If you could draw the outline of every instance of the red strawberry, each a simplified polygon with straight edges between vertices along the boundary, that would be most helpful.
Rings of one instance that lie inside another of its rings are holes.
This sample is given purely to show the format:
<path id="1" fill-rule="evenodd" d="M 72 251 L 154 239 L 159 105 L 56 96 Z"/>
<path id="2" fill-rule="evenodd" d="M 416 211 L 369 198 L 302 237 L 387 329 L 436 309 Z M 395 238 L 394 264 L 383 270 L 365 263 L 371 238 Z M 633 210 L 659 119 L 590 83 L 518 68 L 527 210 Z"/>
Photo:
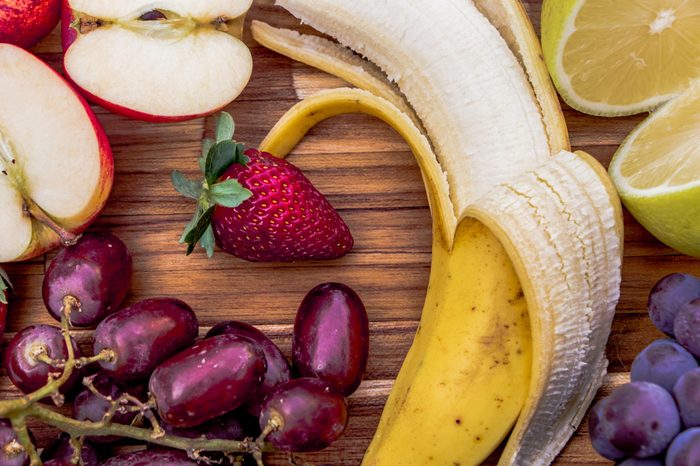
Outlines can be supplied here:
<path id="1" fill-rule="evenodd" d="M 181 194 L 198 200 L 197 213 L 186 229 L 180 241 L 188 244 L 188 255 L 198 241 L 211 257 L 214 241 L 224 251 L 249 261 L 290 261 L 302 259 L 330 259 L 344 256 L 353 246 L 353 239 L 346 224 L 321 193 L 317 191 L 301 171 L 290 163 L 254 149 L 244 151 L 243 146 L 232 141 L 233 121 L 228 113 L 222 113 L 217 126 L 217 142 L 205 145 L 205 155 L 200 162 L 206 177 L 202 184 L 186 179 L 180 172 L 173 172 L 173 183 Z"/>

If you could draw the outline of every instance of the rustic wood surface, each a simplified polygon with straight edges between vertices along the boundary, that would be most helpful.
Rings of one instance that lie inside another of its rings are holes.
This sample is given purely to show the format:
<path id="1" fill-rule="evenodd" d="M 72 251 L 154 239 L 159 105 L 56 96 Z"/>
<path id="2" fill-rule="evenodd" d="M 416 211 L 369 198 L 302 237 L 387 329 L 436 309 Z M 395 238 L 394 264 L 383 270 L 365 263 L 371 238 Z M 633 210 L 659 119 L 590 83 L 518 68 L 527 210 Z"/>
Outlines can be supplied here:
<path id="1" fill-rule="evenodd" d="M 357 465 L 371 438 L 388 393 L 416 329 L 426 289 L 430 263 L 430 217 L 419 171 L 406 145 L 389 127 L 367 116 L 346 116 L 333 119 L 314 129 L 290 157 L 329 199 L 349 224 L 357 243 L 352 253 L 337 261 L 288 264 L 251 264 L 219 252 L 210 260 L 201 251 L 187 258 L 177 240 L 194 207 L 191 202 L 179 196 L 170 185 L 169 174 L 174 168 L 195 176 L 201 139 L 212 131 L 213 117 L 175 124 L 152 124 L 125 119 L 94 107 L 112 143 L 116 164 L 116 179 L 110 201 L 92 229 L 114 232 L 125 241 L 135 257 L 135 278 L 127 303 L 158 295 L 178 296 L 191 304 L 200 318 L 203 332 L 219 321 L 236 318 L 256 325 L 271 336 L 289 356 L 291 327 L 299 301 L 310 288 L 323 281 L 341 281 L 353 287 L 364 299 L 371 321 L 371 349 L 368 373 L 359 391 L 350 398 L 351 418 L 346 435 L 327 451 L 301 457 L 316 464 Z M 700 261 L 679 254 L 659 243 L 625 212 L 625 253 L 621 297 L 608 348 L 611 373 L 602 392 L 625 381 L 633 357 L 647 344 L 661 335 L 648 320 L 646 309 L 647 290 L 663 275 L 678 271 L 700 274 Z M 341 81 L 259 47 L 246 35 L 253 52 L 255 68 L 249 87 L 229 108 L 237 123 L 237 139 L 254 147 L 291 104 L 317 89 L 345 84 Z M 54 323 L 45 311 L 41 298 L 41 281 L 52 254 L 25 263 L 6 266 L 17 288 L 3 345 L 18 331 L 31 323 Z M 574 148 L 588 151 L 606 166 L 620 142 L 644 117 L 609 119 L 590 117 L 563 106 Z M 610 464 L 591 450 L 585 421 L 555 464 Z M 269 0 L 257 1 L 247 18 L 262 19 L 277 25 L 296 27 L 298 23 Z M 33 50 L 56 69 L 60 69 L 61 55 L 59 36 L 56 31 Z M 0 379 L 0 399 L 17 395 L 4 373 Z M 526 6 L 535 25 L 539 26 L 540 0 L 528 0 Z M 56 432 L 38 425 L 33 429 L 42 447 Z M 89 331 L 75 332 L 83 348 L 89 346 Z M 269 464 L 286 464 L 285 456 L 274 456 Z"/>

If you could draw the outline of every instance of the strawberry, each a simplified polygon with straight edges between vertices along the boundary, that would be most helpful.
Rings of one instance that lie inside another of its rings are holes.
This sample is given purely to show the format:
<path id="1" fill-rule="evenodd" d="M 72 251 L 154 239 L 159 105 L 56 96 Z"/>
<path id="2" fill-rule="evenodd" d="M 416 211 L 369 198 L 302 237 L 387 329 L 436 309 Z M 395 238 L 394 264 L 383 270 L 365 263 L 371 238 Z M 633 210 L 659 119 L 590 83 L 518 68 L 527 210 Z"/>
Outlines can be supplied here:
<path id="1" fill-rule="evenodd" d="M 0 336 L 3 334 L 5 326 L 7 312 L 8 300 L 8 295 L 11 288 L 11 284 L 9 278 L 4 270 L 0 267 Z"/>
<path id="2" fill-rule="evenodd" d="M 217 142 L 205 140 L 203 157 L 199 160 L 206 179 L 196 183 L 175 170 L 172 175 L 173 185 L 182 194 L 198 201 L 197 212 L 183 233 L 180 242 L 188 244 L 187 254 L 191 253 L 198 241 L 211 258 L 214 242 L 225 252 L 250 261 L 290 261 L 302 259 L 330 259 L 344 256 L 353 246 L 353 239 L 346 224 L 327 200 L 295 166 L 270 154 L 254 149 L 245 150 L 243 145 L 232 140 L 234 125 L 230 115 L 222 112 L 217 124 Z"/>

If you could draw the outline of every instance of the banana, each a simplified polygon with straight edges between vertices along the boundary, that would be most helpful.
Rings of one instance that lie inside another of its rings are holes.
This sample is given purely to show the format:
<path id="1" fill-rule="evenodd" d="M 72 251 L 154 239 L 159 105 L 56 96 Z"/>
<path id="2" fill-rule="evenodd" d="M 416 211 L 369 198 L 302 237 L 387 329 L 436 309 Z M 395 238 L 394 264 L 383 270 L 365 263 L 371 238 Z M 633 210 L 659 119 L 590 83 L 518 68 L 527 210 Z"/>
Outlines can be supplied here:
<path id="1" fill-rule="evenodd" d="M 363 465 L 479 464 L 498 446 L 518 418 L 501 463 L 531 465 L 550 463 L 570 434 L 602 382 L 606 364 L 603 352 L 620 286 L 621 209 L 605 171 L 588 155 L 563 152 L 542 166 L 492 190 L 468 208 L 459 222 L 452 216 L 448 185 L 433 152 L 416 126 L 389 102 L 360 89 L 325 90 L 295 105 L 277 123 L 259 147 L 282 158 L 318 123 L 339 113 L 362 112 L 380 118 L 399 132 L 410 145 L 421 169 L 431 207 L 435 232 L 430 280 L 419 330 L 398 376 Z"/>
<path id="2" fill-rule="evenodd" d="M 434 218 L 433 258 L 430 282 L 419 330 L 398 376 L 363 465 L 478 464 L 497 446 L 517 419 L 500 460 L 499 465 L 545 465 L 551 463 L 577 427 L 600 384 L 607 367 L 604 351 L 619 293 L 622 243 L 621 204 L 606 173 L 589 155 L 568 153 L 568 137 L 557 99 L 543 65 L 535 35 L 518 0 L 443 0 L 432 2 L 413 0 L 276 0 L 291 13 L 376 63 L 397 86 L 422 122 L 435 154 L 411 144 L 422 170 L 430 165 L 434 175 L 423 173 Z M 330 94 L 317 95 L 311 112 L 303 101 L 276 125 L 270 140 L 287 140 L 285 151 L 323 115 L 365 110 L 366 95 L 352 104 L 339 105 Z M 529 339 L 522 333 L 508 334 L 506 343 L 492 347 L 480 345 L 499 320 L 518 324 L 511 287 L 497 288 L 516 276 L 528 309 Z M 390 123 L 401 123 L 397 130 L 417 141 L 420 129 L 404 120 L 381 117 L 393 106 L 381 99 L 371 113 Z M 348 65 L 334 53 L 311 63 L 339 76 L 348 75 Z M 291 57 L 304 59 L 303 42 L 276 48 Z M 510 367 L 484 367 L 483 360 L 503 358 L 507 352 Z M 513 357 L 515 347 L 531 353 L 529 372 L 522 371 L 525 358 Z M 435 158 L 448 181 L 434 184 Z M 478 302 L 487 314 L 471 316 L 466 306 Z M 485 401 L 491 397 L 510 401 L 498 407 Z M 365 87 L 381 95 L 385 90 L 374 85 Z M 458 359 L 459 350 L 474 357 Z M 444 214 L 450 204 L 455 218 Z M 481 268 L 469 261 L 478 257 Z"/>
<path id="3" fill-rule="evenodd" d="M 280 119 L 260 145 L 260 149 L 283 158 L 313 126 L 335 115 L 360 112 L 375 116 L 393 127 L 409 144 L 421 169 L 431 209 L 435 234 L 433 243 L 431 276 L 419 330 L 394 386 L 378 431 L 384 438 L 373 443 L 366 455 L 366 464 L 428 464 L 432 458 L 443 465 L 437 451 L 447 452 L 454 461 L 464 464 L 465 458 L 484 459 L 495 449 L 512 428 L 528 393 L 531 363 L 531 339 L 527 308 L 520 283 L 506 251 L 494 234 L 479 221 L 467 218 L 457 226 L 445 177 L 426 139 L 406 115 L 387 101 L 366 91 L 354 89 L 335 89 L 320 92 L 295 105 Z"/>

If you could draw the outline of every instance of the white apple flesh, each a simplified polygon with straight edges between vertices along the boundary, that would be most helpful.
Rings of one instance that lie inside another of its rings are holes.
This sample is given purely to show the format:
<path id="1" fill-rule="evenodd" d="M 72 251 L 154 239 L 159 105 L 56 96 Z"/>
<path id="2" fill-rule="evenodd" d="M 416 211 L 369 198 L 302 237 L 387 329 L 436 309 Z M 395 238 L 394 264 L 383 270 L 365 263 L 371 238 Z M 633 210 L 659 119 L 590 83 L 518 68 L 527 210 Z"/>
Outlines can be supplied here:
<path id="1" fill-rule="evenodd" d="M 149 121 L 173 121 L 189 119 L 218 111 L 237 97 L 247 84 L 252 72 L 252 58 L 249 50 L 239 38 L 243 17 L 253 0 L 202 0 L 197 2 L 181 0 L 120 0 L 67 0 L 64 4 L 63 38 L 65 51 L 64 66 L 67 75 L 89 99 L 116 113 Z"/>
<path id="2" fill-rule="evenodd" d="M 104 132 L 89 107 L 58 74 L 30 53 L 10 44 L 0 44 L 0 263 L 32 258 L 64 242 L 70 242 L 95 218 L 104 205 L 111 189 L 113 178 L 113 163 L 112 154 Z"/>

